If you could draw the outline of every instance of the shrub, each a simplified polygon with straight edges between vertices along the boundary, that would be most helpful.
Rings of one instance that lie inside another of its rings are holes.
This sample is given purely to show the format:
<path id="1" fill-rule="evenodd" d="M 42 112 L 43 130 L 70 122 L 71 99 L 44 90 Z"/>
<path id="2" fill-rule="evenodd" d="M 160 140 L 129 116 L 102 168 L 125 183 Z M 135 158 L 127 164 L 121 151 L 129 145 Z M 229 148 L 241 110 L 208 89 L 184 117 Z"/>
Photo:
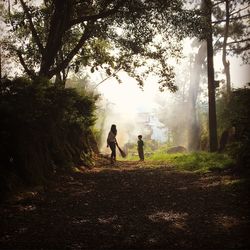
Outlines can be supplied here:
<path id="1" fill-rule="evenodd" d="M 12 172 L 30 184 L 42 183 L 56 170 L 68 168 L 73 165 L 79 164 L 83 164 L 88 161 L 91 154 L 91 148 L 89 144 L 88 138 L 95 120 L 94 114 L 95 106 L 95 99 L 84 94 L 80 95 L 73 89 L 65 89 L 54 86 L 48 81 L 44 79 L 39 79 L 32 81 L 22 78 L 18 78 L 12 81 L 7 80 L 1 81 L 0 92 L 0 117 L 1 121 L 0 128 L 0 172 Z"/>
<path id="2" fill-rule="evenodd" d="M 237 161 L 239 167 L 245 168 L 250 166 L 250 107 L 250 88 L 243 88 L 235 90 L 231 93 L 230 99 L 229 101 L 220 115 L 220 119 L 225 121 L 228 127 L 235 127 L 235 141 L 228 147 L 228 151 Z"/>

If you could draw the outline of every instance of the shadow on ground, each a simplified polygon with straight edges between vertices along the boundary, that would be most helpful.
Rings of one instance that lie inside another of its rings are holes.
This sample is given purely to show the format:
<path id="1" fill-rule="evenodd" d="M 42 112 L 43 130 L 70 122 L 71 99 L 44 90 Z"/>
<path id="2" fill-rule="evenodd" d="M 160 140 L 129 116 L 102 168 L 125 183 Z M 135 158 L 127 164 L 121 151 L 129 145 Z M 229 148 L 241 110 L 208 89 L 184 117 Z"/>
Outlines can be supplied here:
<path id="1" fill-rule="evenodd" d="M 31 192 L 30 195 L 1 205 L 0 210 L 1 219 L 0 232 L 0 249 L 249 249 L 249 212 L 248 194 L 244 185 L 237 185 L 242 182 L 234 176 L 224 173 L 194 174 L 195 173 L 175 172 L 169 166 L 155 169 L 129 162 L 124 162 L 115 167 L 97 168 L 83 172 L 58 176 L 46 192 Z"/>

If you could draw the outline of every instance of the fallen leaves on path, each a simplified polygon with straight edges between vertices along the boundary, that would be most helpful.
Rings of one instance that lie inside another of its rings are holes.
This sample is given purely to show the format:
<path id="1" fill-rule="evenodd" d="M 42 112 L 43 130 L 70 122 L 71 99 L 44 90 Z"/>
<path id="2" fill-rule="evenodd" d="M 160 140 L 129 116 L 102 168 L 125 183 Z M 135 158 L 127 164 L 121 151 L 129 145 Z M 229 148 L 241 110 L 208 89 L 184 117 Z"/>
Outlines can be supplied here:
<path id="1" fill-rule="evenodd" d="M 0 208 L 1 221 L 0 228 L 0 249 L 226 249 L 249 249 L 249 210 L 248 193 L 245 187 L 237 188 L 231 188 L 233 183 L 238 183 L 238 177 L 227 173 L 217 173 L 199 174 L 173 171 L 169 166 L 152 167 L 152 163 L 128 162 L 118 162 L 114 165 L 98 165 L 92 169 L 87 169 L 74 173 L 57 175 L 46 190 L 32 191 L 24 193 L 16 198 L 2 204 Z"/>

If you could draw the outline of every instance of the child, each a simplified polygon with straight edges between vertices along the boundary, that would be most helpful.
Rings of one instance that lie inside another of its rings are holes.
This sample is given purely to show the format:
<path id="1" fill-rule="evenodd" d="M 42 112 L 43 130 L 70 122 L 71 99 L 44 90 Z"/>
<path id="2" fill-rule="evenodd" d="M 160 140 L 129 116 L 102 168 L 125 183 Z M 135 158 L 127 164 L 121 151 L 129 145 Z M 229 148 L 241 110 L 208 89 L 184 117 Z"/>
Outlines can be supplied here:
<path id="1" fill-rule="evenodd" d="M 140 160 L 140 161 L 144 161 L 144 153 L 143 146 L 144 148 L 144 143 L 142 139 L 142 135 L 139 135 L 138 138 L 138 143 L 137 141 L 138 146 L 139 147 L 137 147 Z"/>

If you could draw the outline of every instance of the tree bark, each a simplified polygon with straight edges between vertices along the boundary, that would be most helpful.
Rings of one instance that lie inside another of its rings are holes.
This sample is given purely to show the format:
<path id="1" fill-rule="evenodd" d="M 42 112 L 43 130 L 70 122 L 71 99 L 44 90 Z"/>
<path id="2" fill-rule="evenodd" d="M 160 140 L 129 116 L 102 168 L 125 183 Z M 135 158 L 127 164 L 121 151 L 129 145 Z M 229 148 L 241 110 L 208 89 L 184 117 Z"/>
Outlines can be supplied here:
<path id="1" fill-rule="evenodd" d="M 189 92 L 189 99 L 188 103 L 189 107 L 188 133 L 188 150 L 193 151 L 198 150 L 200 146 L 200 127 L 197 115 L 197 110 L 196 106 L 197 102 L 198 92 L 200 80 L 201 70 L 202 72 L 202 66 L 204 63 L 207 55 L 206 42 L 203 42 L 200 46 L 198 52 L 195 56 L 194 64 L 193 65 L 191 69 L 190 85 Z"/>
<path id="2" fill-rule="evenodd" d="M 48 76 L 51 68 L 53 66 L 58 52 L 61 48 L 62 44 L 62 40 L 71 18 L 72 6 L 72 5 L 71 1 L 67 0 L 55 0 L 54 7 L 54 12 L 51 21 L 50 26 L 50 30 L 45 48 L 44 53 L 42 57 L 41 66 L 39 75 L 44 76 Z"/>
<path id="3" fill-rule="evenodd" d="M 229 10 L 229 0 L 227 0 L 225 1 L 226 7 L 226 21 L 224 31 L 223 49 L 222 54 L 222 60 L 224 68 L 226 79 L 226 87 L 227 95 L 229 98 L 231 91 L 231 85 L 230 68 L 230 63 L 227 59 L 226 55 L 227 43 L 229 28 L 229 19 L 230 15 Z"/>
<path id="4" fill-rule="evenodd" d="M 209 113 L 209 140 L 210 152 L 214 152 L 218 150 L 217 128 L 216 110 L 215 91 L 214 73 L 213 58 L 213 48 L 212 27 L 212 23 L 211 19 L 212 5 L 211 0 L 205 0 L 206 11 L 207 29 L 207 35 L 206 39 L 207 43 L 207 65 L 208 87 L 208 91 Z"/>
<path id="5" fill-rule="evenodd" d="M 2 53 L 1 44 L 0 47 L 0 81 L 2 78 Z"/>

